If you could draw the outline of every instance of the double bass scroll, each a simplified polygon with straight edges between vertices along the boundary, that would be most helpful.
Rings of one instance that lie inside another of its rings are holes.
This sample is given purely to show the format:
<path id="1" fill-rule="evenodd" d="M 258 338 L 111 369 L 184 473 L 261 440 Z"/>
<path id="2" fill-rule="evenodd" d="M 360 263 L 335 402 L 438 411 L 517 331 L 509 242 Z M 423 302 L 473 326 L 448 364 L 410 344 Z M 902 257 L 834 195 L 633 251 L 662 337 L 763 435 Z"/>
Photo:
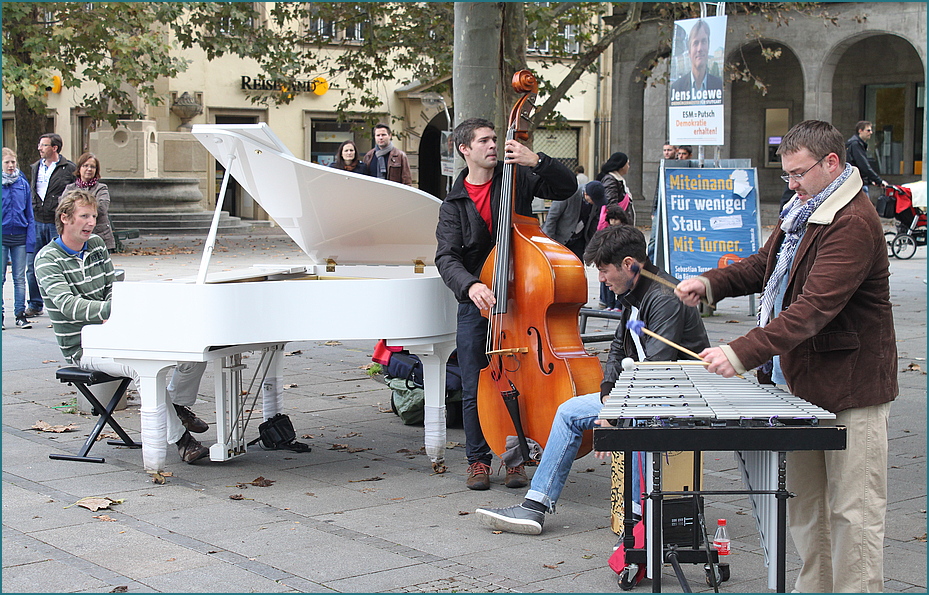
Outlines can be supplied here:
<path id="1" fill-rule="evenodd" d="M 488 320 L 488 366 L 482 370 L 478 386 L 478 413 L 486 442 L 498 456 L 505 452 L 507 436 L 516 436 L 524 461 L 529 459 L 527 439 L 532 439 L 544 448 L 559 404 L 577 395 L 599 391 L 602 371 L 598 358 L 586 353 L 578 329 L 578 311 L 587 301 L 587 283 L 583 264 L 570 250 L 548 238 L 541 230 L 537 218 L 516 214 L 518 167 L 505 163 L 496 228 L 496 244 L 484 264 L 480 278 L 494 293 L 497 304 L 481 312 Z M 513 75 L 513 88 L 522 95 L 510 111 L 506 139 L 528 140 L 529 118 L 538 89 L 538 83 L 531 71 L 523 70 Z M 588 431 L 577 456 L 582 456 L 591 450 L 592 434 Z"/>

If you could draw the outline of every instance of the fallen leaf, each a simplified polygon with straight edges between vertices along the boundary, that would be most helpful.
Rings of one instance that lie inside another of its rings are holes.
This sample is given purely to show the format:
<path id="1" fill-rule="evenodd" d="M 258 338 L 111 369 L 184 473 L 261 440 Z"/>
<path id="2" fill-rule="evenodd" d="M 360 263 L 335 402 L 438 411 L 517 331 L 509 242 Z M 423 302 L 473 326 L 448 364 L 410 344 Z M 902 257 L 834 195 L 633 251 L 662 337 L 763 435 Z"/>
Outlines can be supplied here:
<path id="1" fill-rule="evenodd" d="M 108 497 L 103 497 L 96 496 L 92 497 L 88 497 L 82 498 L 75 503 L 79 506 L 86 508 L 94 512 L 103 508 L 109 508 L 111 504 L 118 504 L 123 502 L 123 500 L 115 500 Z"/>
<path id="2" fill-rule="evenodd" d="M 58 433 L 68 432 L 76 430 L 78 428 L 72 422 L 67 425 L 52 425 L 39 419 L 30 429 L 47 432 Z"/>
<path id="3" fill-rule="evenodd" d="M 465 516 L 470 514 L 470 512 L 468 511 L 458 511 L 458 515 L 461 516 Z"/>
<path id="4" fill-rule="evenodd" d="M 739 323 L 742 321 L 736 320 L 727 320 L 726 323 Z"/>
<path id="5" fill-rule="evenodd" d="M 543 564 L 543 567 L 551 569 L 557 569 L 557 566 L 553 565 Z"/>
<path id="6" fill-rule="evenodd" d="M 105 514 L 102 515 L 95 516 L 92 518 L 96 518 L 101 520 L 102 521 L 110 522 L 114 522 L 117 520 Z"/>
<path id="7" fill-rule="evenodd" d="M 329 450 L 344 450 L 348 448 L 348 446 L 343 444 L 332 444 Z"/>
<path id="8" fill-rule="evenodd" d="M 327 341 L 323 344 L 327 346 L 338 346 L 343 344 L 339 341 Z"/>
<path id="9" fill-rule="evenodd" d="M 491 532 L 493 533 L 491 534 L 502 534 L 503 532 L 504 531 L 495 530 Z"/>
<path id="10" fill-rule="evenodd" d="M 284 387 L 286 389 L 293 389 L 298 387 L 298 385 L 294 383 L 287 383 L 289 384 L 285 384 Z"/>
<path id="11" fill-rule="evenodd" d="M 164 477 L 173 477 L 173 472 L 167 471 L 165 471 L 161 473 Z"/>
<path id="12" fill-rule="evenodd" d="M 905 369 L 901 370 L 901 372 L 912 372 L 910 371 L 922 372 L 922 370 L 919 364 L 914 363 L 910 363 Z M 925 374 L 925 372 L 922 373 Z"/>
<path id="13" fill-rule="evenodd" d="M 166 483 L 165 474 L 155 472 L 151 474 L 152 478 L 152 483 L 162 485 Z"/>
<path id="14" fill-rule="evenodd" d="M 112 593 L 124 593 L 128 592 L 128 586 L 116 586 L 109 592 Z"/>
<path id="15" fill-rule="evenodd" d="M 244 496 L 241 494 L 233 494 L 229 496 L 229 499 L 236 500 L 244 500 Z"/>
<path id="16" fill-rule="evenodd" d="M 305 434 L 300 437 L 303 439 L 313 439 L 314 437 L 313 435 Z"/>
<path id="17" fill-rule="evenodd" d="M 284 356 L 289 356 L 298 355 L 302 354 L 302 350 L 294 350 L 296 351 L 289 352 L 285 352 Z"/>
<path id="18" fill-rule="evenodd" d="M 57 363 L 57 360 L 43 360 L 42 363 Z"/>
<path id="19" fill-rule="evenodd" d="M 360 482 L 367 482 L 380 481 L 384 479 L 383 477 L 379 477 L 375 476 L 377 477 L 366 478 L 368 479 L 353 480 L 349 480 L 349 483 Z"/>
<path id="20" fill-rule="evenodd" d="M 354 448 L 348 448 L 346 452 L 353 453 L 361 452 L 365 451 L 372 450 L 374 449 L 370 447 L 352 447 Z"/>

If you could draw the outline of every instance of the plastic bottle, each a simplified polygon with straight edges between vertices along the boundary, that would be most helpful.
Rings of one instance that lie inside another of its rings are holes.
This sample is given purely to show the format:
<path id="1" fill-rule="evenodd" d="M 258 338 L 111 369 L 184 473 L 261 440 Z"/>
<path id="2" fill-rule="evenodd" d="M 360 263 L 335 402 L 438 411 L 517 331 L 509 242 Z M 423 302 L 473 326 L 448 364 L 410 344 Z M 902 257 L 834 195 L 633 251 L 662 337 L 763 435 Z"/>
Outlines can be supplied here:
<path id="1" fill-rule="evenodd" d="M 730 539 L 727 528 L 725 519 L 718 519 L 717 524 L 718 524 L 714 538 L 713 543 L 714 548 L 717 550 L 719 555 L 730 555 Z"/>

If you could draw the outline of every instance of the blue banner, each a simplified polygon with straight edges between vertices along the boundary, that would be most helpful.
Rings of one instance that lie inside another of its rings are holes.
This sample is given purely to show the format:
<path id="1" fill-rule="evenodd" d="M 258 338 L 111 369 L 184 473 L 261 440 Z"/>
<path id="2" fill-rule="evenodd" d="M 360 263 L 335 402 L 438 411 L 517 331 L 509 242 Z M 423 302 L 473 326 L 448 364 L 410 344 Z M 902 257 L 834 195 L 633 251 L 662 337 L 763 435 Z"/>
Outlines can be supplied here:
<path id="1" fill-rule="evenodd" d="M 669 259 L 667 271 L 681 281 L 711 269 L 726 266 L 758 251 L 761 236 L 755 169 L 668 168 L 664 174 L 665 198 L 663 215 Z"/>

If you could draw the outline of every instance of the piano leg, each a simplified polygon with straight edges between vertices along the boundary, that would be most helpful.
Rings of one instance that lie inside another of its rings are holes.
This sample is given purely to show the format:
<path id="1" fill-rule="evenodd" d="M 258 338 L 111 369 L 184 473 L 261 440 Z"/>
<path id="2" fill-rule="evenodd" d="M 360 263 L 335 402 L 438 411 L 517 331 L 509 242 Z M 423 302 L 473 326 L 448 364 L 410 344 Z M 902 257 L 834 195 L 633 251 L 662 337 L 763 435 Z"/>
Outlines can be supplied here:
<path id="1" fill-rule="evenodd" d="M 441 473 L 445 472 L 446 417 L 445 397 L 446 393 L 446 363 L 455 346 L 455 340 L 426 345 L 405 345 L 409 351 L 419 356 L 423 364 L 424 378 L 425 411 L 424 426 L 426 452 L 429 457 L 436 472 Z"/>
<path id="2" fill-rule="evenodd" d="M 123 362 L 133 367 L 139 375 L 141 406 L 140 417 L 143 467 L 147 473 L 161 473 L 164 469 L 168 444 L 167 427 L 167 410 L 166 371 L 172 362 L 128 360 Z"/>

